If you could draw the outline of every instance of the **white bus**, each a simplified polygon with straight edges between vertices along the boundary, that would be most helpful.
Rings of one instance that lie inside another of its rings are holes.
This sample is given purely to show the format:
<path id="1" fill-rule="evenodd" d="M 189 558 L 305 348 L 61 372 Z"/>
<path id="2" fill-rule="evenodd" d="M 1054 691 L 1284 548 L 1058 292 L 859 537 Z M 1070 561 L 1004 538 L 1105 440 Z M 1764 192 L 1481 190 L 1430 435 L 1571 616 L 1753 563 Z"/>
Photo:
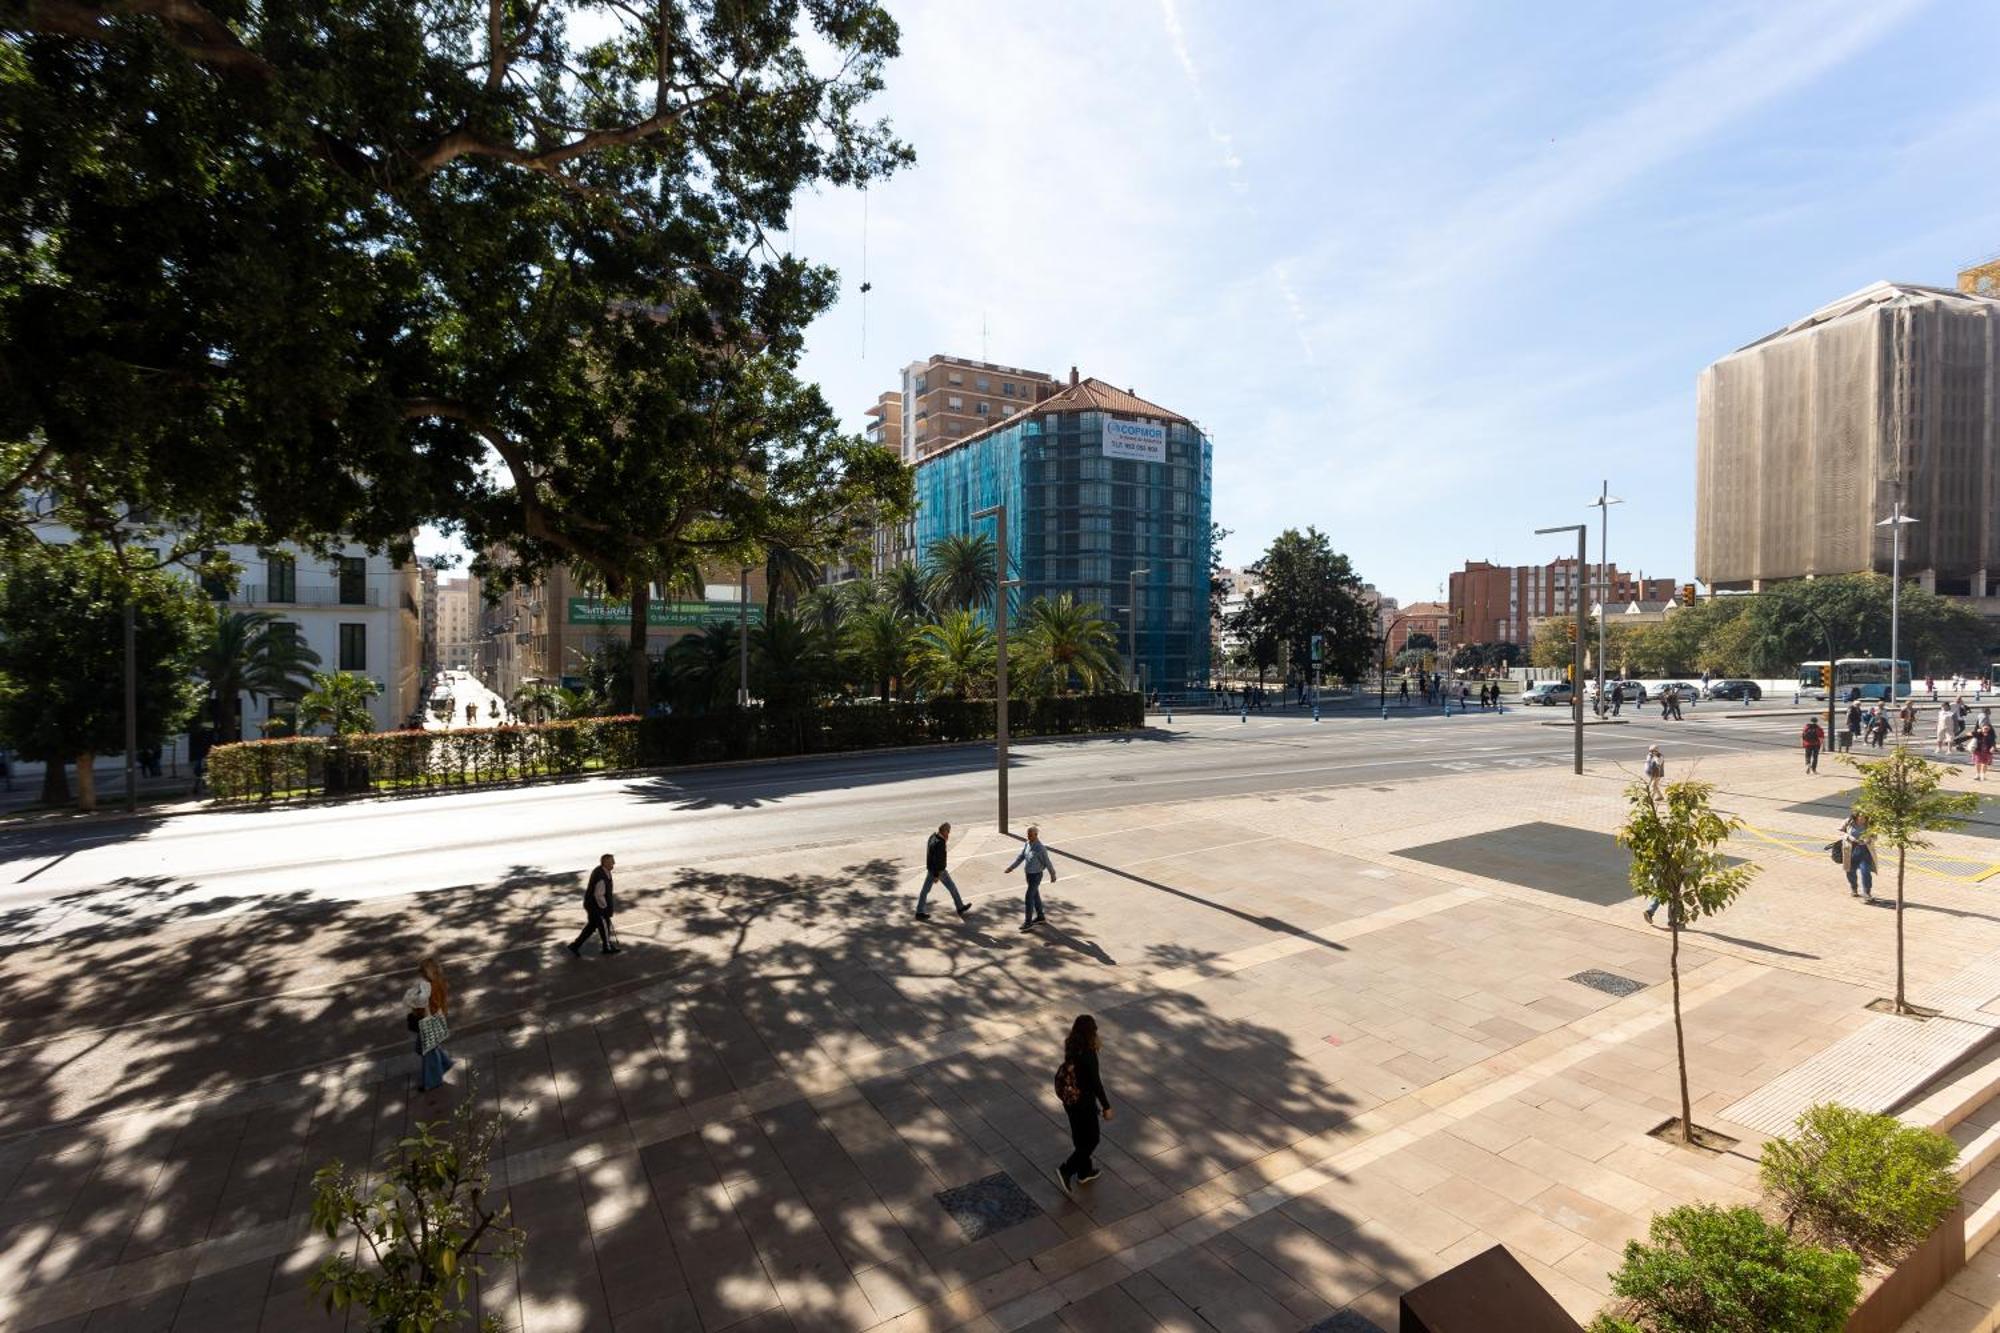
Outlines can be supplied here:
<path id="1" fill-rule="evenodd" d="M 1885 699 L 1890 697 L 1891 663 L 1889 659 L 1838 659 L 1833 664 L 1833 686 L 1836 699 L 1845 703 L 1851 696 L 1867 699 Z M 1821 700 L 1826 698 L 1822 670 L 1828 663 L 1822 659 L 1802 662 L 1799 667 L 1800 693 Z M 1911 693 L 1911 667 L 1907 659 L 1896 664 L 1894 698 L 1907 698 Z"/>

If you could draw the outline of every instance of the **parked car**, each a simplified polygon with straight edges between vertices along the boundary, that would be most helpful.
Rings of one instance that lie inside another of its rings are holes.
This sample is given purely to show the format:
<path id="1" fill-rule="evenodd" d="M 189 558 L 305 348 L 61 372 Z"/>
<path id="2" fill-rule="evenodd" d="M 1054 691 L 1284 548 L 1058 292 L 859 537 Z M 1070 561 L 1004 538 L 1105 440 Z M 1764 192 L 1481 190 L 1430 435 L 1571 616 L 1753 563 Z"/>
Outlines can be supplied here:
<path id="1" fill-rule="evenodd" d="M 1522 695 L 1523 704 L 1538 704 L 1545 705 L 1568 704 L 1573 702 L 1573 689 L 1568 681 L 1543 681 L 1531 684 Z"/>
<path id="2" fill-rule="evenodd" d="M 1642 682 L 1635 680 L 1606 680 L 1605 685 L 1606 696 L 1628 702 L 1645 703 L 1647 696 L 1647 692 Z M 1586 697 L 1595 698 L 1597 691 L 1595 681 L 1590 681 L 1586 687 Z"/>
<path id="3" fill-rule="evenodd" d="M 1699 687 L 1692 683 L 1681 681 L 1663 682 L 1654 692 L 1654 698 L 1662 698 L 1670 694 L 1682 700 L 1694 700 L 1700 697 Z"/>
<path id="4" fill-rule="evenodd" d="M 1727 679 L 1714 681 L 1708 686 L 1705 697 L 1711 700 L 1741 700 L 1746 698 L 1753 701 L 1761 699 L 1761 688 L 1756 682 L 1743 679 Z"/>

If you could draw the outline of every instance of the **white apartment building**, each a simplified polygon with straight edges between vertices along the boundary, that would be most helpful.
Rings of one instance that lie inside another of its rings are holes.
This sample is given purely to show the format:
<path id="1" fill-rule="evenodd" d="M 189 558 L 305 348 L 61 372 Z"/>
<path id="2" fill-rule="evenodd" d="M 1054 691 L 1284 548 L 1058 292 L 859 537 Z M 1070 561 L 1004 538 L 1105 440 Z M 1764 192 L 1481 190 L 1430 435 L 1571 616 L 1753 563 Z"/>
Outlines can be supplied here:
<path id="1" fill-rule="evenodd" d="M 322 672 L 346 671 L 369 676 L 383 687 L 369 706 L 375 730 L 400 729 L 418 711 L 422 649 L 420 585 L 416 563 L 399 564 L 384 553 L 373 553 L 356 544 L 343 545 L 329 560 L 289 543 L 266 549 L 246 545 L 217 548 L 237 570 L 232 586 L 203 580 L 204 588 L 220 612 L 261 611 L 280 617 L 319 657 Z M 255 739 L 274 706 L 281 710 L 287 705 L 245 694 L 240 701 L 245 739 Z M 73 540 L 75 533 L 59 524 L 42 524 L 35 531 L 42 541 L 60 543 Z M 198 577 L 193 570 L 183 570 L 190 582 Z M 240 738 L 216 737 L 217 744 Z"/>
<path id="2" fill-rule="evenodd" d="M 438 590 L 438 648 L 440 669 L 477 673 L 481 628 L 481 593 L 478 581 L 470 577 L 440 578 Z"/>

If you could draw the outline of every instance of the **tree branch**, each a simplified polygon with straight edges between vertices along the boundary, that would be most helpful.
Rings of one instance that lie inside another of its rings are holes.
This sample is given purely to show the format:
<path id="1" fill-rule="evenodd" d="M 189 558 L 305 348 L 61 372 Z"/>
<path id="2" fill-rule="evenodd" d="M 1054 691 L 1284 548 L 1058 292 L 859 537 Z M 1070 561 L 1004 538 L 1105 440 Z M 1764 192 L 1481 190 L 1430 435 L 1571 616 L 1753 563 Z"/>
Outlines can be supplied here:
<path id="1" fill-rule="evenodd" d="M 272 83 L 278 78 L 277 68 L 243 44 L 229 25 L 195 0 L 113 0 L 109 4 L 93 5 L 70 0 L 24 0 L 15 23 L 30 31 L 96 40 L 105 38 L 107 25 L 120 18 L 148 17 L 160 20 L 173 44 L 190 58 L 213 69 Z"/>

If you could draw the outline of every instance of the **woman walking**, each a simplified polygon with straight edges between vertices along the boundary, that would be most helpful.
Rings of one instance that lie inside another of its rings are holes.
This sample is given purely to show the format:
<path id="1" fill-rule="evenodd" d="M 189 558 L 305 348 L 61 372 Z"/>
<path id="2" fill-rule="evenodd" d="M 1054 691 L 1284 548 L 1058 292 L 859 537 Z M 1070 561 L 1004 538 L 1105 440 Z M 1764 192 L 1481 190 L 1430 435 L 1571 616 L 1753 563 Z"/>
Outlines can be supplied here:
<path id="1" fill-rule="evenodd" d="M 449 1003 L 449 989 L 440 965 L 434 957 L 426 957 L 420 964 L 421 978 L 405 992 L 405 1001 L 410 1009 L 408 1023 L 415 1036 L 415 1051 L 420 1060 L 419 1091 L 428 1092 L 443 1084 L 446 1073 L 455 1063 L 442 1043 L 449 1037 L 447 1014 Z"/>
<path id="2" fill-rule="evenodd" d="M 1665 769 L 1663 756 L 1659 744 L 1654 744 L 1649 747 L 1644 766 L 1644 774 L 1650 796 L 1656 801 L 1662 798 Z"/>
<path id="3" fill-rule="evenodd" d="M 1046 847 L 1040 840 L 1038 827 L 1032 826 L 1026 830 L 1026 841 L 1016 858 L 1006 869 L 1009 874 L 1017 867 L 1024 867 L 1027 885 L 1024 898 L 1024 921 L 1020 929 L 1025 931 L 1046 920 L 1038 885 L 1045 873 L 1052 884 L 1058 879 Z"/>
<path id="4" fill-rule="evenodd" d="M 1933 750 L 1939 754 L 1949 753 L 1953 747 L 1954 731 L 1951 713 L 1948 707 L 1940 707 L 1938 711 Z"/>
<path id="5" fill-rule="evenodd" d="M 1873 903 L 1872 887 L 1875 859 L 1866 816 L 1856 810 L 1840 828 L 1842 863 L 1851 894 L 1868 903 Z"/>
<path id="6" fill-rule="evenodd" d="M 1983 781 L 1993 761 L 1996 743 L 1996 730 L 1993 724 L 1989 721 L 1981 723 L 1973 732 L 1971 742 L 1975 781 Z"/>
<path id="7" fill-rule="evenodd" d="M 1092 1015 L 1077 1016 L 1065 1042 L 1064 1059 L 1056 1074 L 1055 1086 L 1069 1123 L 1074 1152 L 1057 1167 L 1058 1183 L 1067 1194 L 1075 1184 L 1092 1182 L 1100 1173 L 1092 1158 L 1101 1138 L 1099 1121 L 1113 1119 L 1113 1109 L 1100 1079 L 1098 1029 Z"/>

